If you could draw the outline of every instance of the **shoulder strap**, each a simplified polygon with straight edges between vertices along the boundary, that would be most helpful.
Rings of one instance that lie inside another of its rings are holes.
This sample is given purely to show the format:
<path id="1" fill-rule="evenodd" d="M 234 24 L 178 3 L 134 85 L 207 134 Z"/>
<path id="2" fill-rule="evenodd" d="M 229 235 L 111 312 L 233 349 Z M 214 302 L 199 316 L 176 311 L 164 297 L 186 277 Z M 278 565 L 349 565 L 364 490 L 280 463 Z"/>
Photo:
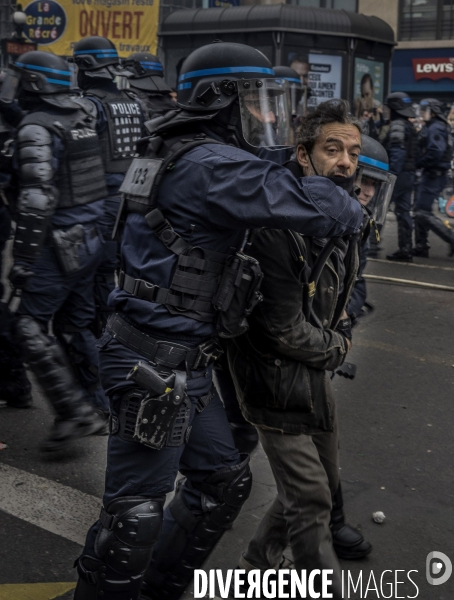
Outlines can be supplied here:
<path id="1" fill-rule="evenodd" d="M 175 166 L 176 161 L 189 151 L 199 146 L 207 144 L 218 144 L 225 145 L 225 143 L 208 137 L 205 134 L 201 133 L 191 138 L 184 136 L 178 136 L 165 141 L 157 154 L 164 154 L 164 160 L 154 180 L 150 194 L 150 206 L 155 206 L 156 199 L 159 187 L 163 177 L 166 172 L 172 170 Z"/>

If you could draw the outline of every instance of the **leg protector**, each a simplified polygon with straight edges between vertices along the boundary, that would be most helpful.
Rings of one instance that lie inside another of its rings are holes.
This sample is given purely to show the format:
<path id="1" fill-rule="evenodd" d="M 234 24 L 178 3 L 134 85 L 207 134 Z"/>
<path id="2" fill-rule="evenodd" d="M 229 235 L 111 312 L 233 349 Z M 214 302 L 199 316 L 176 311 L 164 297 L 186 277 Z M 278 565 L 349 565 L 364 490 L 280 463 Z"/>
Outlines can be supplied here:
<path id="1" fill-rule="evenodd" d="M 37 321 L 28 315 L 20 315 L 16 325 L 16 331 L 19 342 L 23 349 L 24 358 L 37 378 L 57 414 L 56 420 L 49 439 L 44 444 L 42 449 L 48 451 L 59 450 L 73 439 L 92 434 L 102 428 L 105 424 L 98 414 L 94 412 L 93 408 L 84 402 L 82 391 L 78 385 L 66 360 L 64 351 L 53 339 L 45 334 Z"/>
<path id="2" fill-rule="evenodd" d="M 180 487 L 169 506 L 173 524 L 158 555 L 153 560 L 145 576 L 142 588 L 143 598 L 153 600 L 178 600 L 193 577 L 194 570 L 201 567 L 223 534 L 231 525 L 240 512 L 242 506 L 249 496 L 252 485 L 252 476 L 249 466 L 249 456 L 242 455 L 243 461 L 233 467 L 218 470 L 201 483 L 192 483 L 193 487 L 202 492 L 201 502 L 203 511 L 196 514 L 188 509 L 183 499 L 184 485 Z"/>
<path id="3" fill-rule="evenodd" d="M 343 500 L 341 487 L 340 483 L 338 489 L 332 500 L 332 506 L 330 526 L 333 538 L 333 546 L 338 558 L 354 560 L 367 556 L 372 550 L 372 545 L 365 540 L 359 531 L 346 523 L 343 508 Z"/>
<path id="4" fill-rule="evenodd" d="M 66 361 L 64 352 L 54 340 L 44 333 L 40 325 L 33 317 L 26 315 L 20 315 L 16 324 L 16 333 L 24 354 L 24 358 L 37 378 L 60 418 L 67 419 L 77 417 L 78 409 L 82 401 L 82 394 L 74 379 L 71 371 Z"/>
<path id="5" fill-rule="evenodd" d="M 88 555 L 82 555 L 76 562 L 79 578 L 73 600 L 138 600 L 142 577 L 150 561 L 153 547 L 160 534 L 163 515 L 164 498 L 148 499 L 141 497 L 122 497 L 111 502 L 107 510 L 103 508 L 100 515 L 101 527 L 96 537 L 95 548 L 96 559 Z"/>
<path id="6" fill-rule="evenodd" d="M 424 250 L 428 250 L 430 247 L 428 243 L 428 234 L 429 230 L 428 221 L 428 217 L 432 213 L 418 209 L 415 213 L 415 247 L 416 253 L 420 252 Z"/>

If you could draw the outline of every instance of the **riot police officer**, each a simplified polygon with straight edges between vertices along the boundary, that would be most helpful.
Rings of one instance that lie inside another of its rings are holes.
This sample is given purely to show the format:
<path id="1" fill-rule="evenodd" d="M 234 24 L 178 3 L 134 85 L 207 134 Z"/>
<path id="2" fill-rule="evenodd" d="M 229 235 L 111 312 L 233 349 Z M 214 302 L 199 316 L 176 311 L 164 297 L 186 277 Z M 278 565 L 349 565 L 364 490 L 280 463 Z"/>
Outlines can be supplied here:
<path id="1" fill-rule="evenodd" d="M 358 199 L 363 206 L 367 206 L 375 223 L 374 227 L 368 236 L 377 239 L 377 234 L 383 227 L 395 184 L 396 176 L 390 172 L 388 154 L 381 144 L 367 135 L 362 135 L 361 153 L 358 159 L 358 166 L 356 182 Z M 362 274 L 366 266 L 369 248 L 369 238 L 364 244 L 360 245 L 359 254 L 360 262 L 356 280 L 347 309 L 347 313 L 352 321 L 352 325 L 356 325 L 359 318 L 371 312 L 375 308 L 367 300 L 366 282 Z"/>
<path id="2" fill-rule="evenodd" d="M 15 155 L 18 170 L 19 190 L 13 256 L 14 262 L 8 278 L 15 288 L 22 291 L 20 304 L 16 314 L 16 336 L 22 346 L 25 358 L 58 415 L 43 450 L 58 450 L 74 438 L 105 430 L 108 409 L 107 400 L 100 386 L 97 369 L 98 359 L 94 337 L 89 328 L 94 315 L 93 290 L 93 272 L 100 259 L 102 242 L 95 227 L 102 214 L 106 192 L 98 138 L 95 131 L 95 120 L 91 104 L 70 97 L 70 71 L 66 60 L 46 52 L 29 52 L 20 57 L 9 72 L 3 87 L 1 100 L 3 104 L 11 103 L 17 94 L 20 106 L 27 113 L 18 126 Z M 58 341 L 47 333 L 51 318 L 54 334 Z"/>
<path id="3" fill-rule="evenodd" d="M 22 360 L 21 350 L 14 337 L 13 328 L 13 317 L 6 302 L 0 302 L 0 399 L 6 401 L 9 407 L 22 408 L 29 408 L 32 404 L 31 387 Z M 0 248 L 0 276 L 3 275 L 3 264 L 2 255 L 11 233 L 12 221 L 12 214 L 15 196 L 11 182 L 12 175 L 11 146 L 13 131 L 0 113 Z M 0 277 L 0 300 L 4 295 L 4 287 Z"/>
<path id="4" fill-rule="evenodd" d="M 163 66 L 155 55 L 147 53 L 134 53 L 125 60 L 123 64 L 132 75 L 128 75 L 129 89 L 125 90 L 129 97 L 138 101 L 141 105 L 145 119 L 149 120 L 163 115 L 169 111 L 178 108 L 170 95 L 172 89 L 165 83 L 164 76 Z"/>
<path id="5" fill-rule="evenodd" d="M 251 489 L 249 458 L 237 452 L 219 396 L 212 388 L 212 363 L 220 354 L 216 335 L 233 336 L 246 329 L 246 315 L 260 299 L 258 288 L 262 277 L 258 264 L 242 252 L 249 228 L 269 225 L 331 236 L 355 231 L 363 221 L 361 205 L 325 178 L 295 179 L 284 167 L 254 157 L 251 142 L 287 145 L 292 124 L 284 84 L 275 78 L 271 65 L 261 52 L 240 44 L 218 42 L 195 50 L 183 63 L 178 82 L 178 111 L 161 122 L 140 150 L 142 158 L 134 160 L 124 184 L 127 212 L 122 238 L 122 267 L 118 286 L 108 299 L 115 311 L 99 344 L 103 384 L 111 400 L 112 420 L 105 493 L 100 519 L 89 531 L 83 553 L 77 562 L 79 577 L 75 600 L 92 600 L 101 596 L 106 600 L 135 600 L 139 597 L 143 575 L 142 596 L 148 599 L 178 599 L 219 539 L 238 514 Z M 165 494 L 172 490 L 178 470 L 185 476 L 168 508 L 163 512 Z"/>
<path id="6" fill-rule="evenodd" d="M 120 61 L 115 45 L 107 38 L 95 36 L 82 39 L 75 44 L 73 60 L 77 67 L 77 81 L 85 97 L 95 105 L 97 117 L 97 130 L 100 140 L 108 195 L 105 205 L 105 210 L 100 223 L 106 240 L 103 249 L 103 258 L 97 270 L 95 278 L 95 295 L 98 306 L 98 332 L 102 329 L 106 322 L 108 314 L 107 303 L 108 296 L 115 286 L 115 272 L 117 268 L 117 242 L 112 240 L 112 234 L 120 202 L 119 189 L 133 157 L 137 140 L 141 137 L 143 117 L 140 105 L 136 99 L 131 99 L 123 90 L 119 90 L 114 80 L 120 72 Z"/>
<path id="7" fill-rule="evenodd" d="M 422 170 L 422 174 L 416 194 L 415 209 L 415 247 L 413 251 L 414 256 L 429 257 L 428 233 L 430 229 L 449 244 L 449 256 L 454 256 L 454 232 L 431 212 L 433 203 L 437 199 L 447 183 L 447 172 L 450 167 L 453 156 L 453 142 L 447 120 L 443 113 L 441 101 L 431 98 L 420 101 L 421 115 L 426 124 L 420 133 L 419 157 L 416 164 L 417 168 Z"/>
<path id="8" fill-rule="evenodd" d="M 390 111 L 390 126 L 383 144 L 387 151 L 389 158 L 389 171 L 397 176 L 392 198 L 394 204 L 398 230 L 398 242 L 399 250 L 385 257 L 389 260 L 412 262 L 412 238 L 413 222 L 410 214 L 415 175 L 417 152 L 417 132 L 409 120 L 409 118 L 417 117 L 410 98 L 405 92 L 393 92 L 386 98 L 385 103 Z"/>

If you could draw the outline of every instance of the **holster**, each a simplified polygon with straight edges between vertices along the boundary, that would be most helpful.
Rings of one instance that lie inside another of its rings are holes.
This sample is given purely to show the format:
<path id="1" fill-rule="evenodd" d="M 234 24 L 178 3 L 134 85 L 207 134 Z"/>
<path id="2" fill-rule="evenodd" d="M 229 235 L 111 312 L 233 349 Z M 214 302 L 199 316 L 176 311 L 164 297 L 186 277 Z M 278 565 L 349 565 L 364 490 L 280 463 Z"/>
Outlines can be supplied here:
<path id="1" fill-rule="evenodd" d="M 133 441 L 158 450 L 166 446 L 179 446 L 185 442 L 189 429 L 190 410 L 191 406 L 186 394 L 186 382 L 187 376 L 184 371 L 176 371 L 166 378 L 161 377 L 157 371 L 141 360 L 126 377 L 138 383 L 141 389 L 134 389 L 123 396 L 121 403 L 118 427 L 119 436 L 126 441 Z"/>
<path id="2" fill-rule="evenodd" d="M 236 337 L 248 330 L 247 318 L 257 304 L 263 300 L 263 296 L 259 290 L 263 279 L 263 273 L 257 260 L 240 252 L 238 252 L 227 259 L 216 294 L 213 300 L 213 304 L 218 314 L 216 322 L 216 326 L 220 336 L 226 338 Z"/>
<path id="3" fill-rule="evenodd" d="M 54 230 L 52 233 L 53 242 L 58 262 L 63 272 L 68 275 L 77 272 L 80 268 L 79 248 L 85 238 L 85 232 L 82 224 L 76 224 L 70 229 L 65 231 L 61 230 Z"/>

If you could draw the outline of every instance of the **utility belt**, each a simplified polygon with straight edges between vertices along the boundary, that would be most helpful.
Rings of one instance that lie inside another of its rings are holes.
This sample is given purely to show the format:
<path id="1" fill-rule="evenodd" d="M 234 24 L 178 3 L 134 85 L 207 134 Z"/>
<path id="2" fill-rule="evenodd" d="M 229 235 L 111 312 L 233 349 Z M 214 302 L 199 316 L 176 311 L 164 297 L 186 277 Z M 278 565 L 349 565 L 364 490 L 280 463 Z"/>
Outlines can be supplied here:
<path id="1" fill-rule="evenodd" d="M 109 318 L 107 329 L 116 339 L 131 349 L 136 351 L 149 360 L 153 359 L 154 366 L 140 360 L 128 374 L 127 379 L 132 381 L 138 386 L 122 396 L 118 415 L 111 415 L 109 429 L 111 434 L 117 434 L 125 441 L 136 442 L 156 450 L 166 447 L 177 447 L 187 442 L 190 434 L 191 403 L 186 393 L 187 370 L 173 370 L 176 366 L 196 364 L 200 368 L 207 365 L 218 356 L 206 351 L 211 341 L 194 349 L 170 342 L 159 341 L 133 327 L 118 315 L 114 314 Z M 214 387 L 209 392 L 197 398 L 196 411 L 201 413 L 214 396 Z"/>
<path id="2" fill-rule="evenodd" d="M 204 369 L 220 357 L 223 351 L 216 339 L 211 339 L 201 344 L 194 349 L 174 342 L 159 340 L 133 326 L 117 313 L 109 317 L 106 327 L 107 331 L 118 341 L 128 348 L 136 352 L 154 364 L 173 369 L 181 368 L 186 371 Z"/>
<path id="3" fill-rule="evenodd" d="M 94 226 L 86 230 L 83 224 L 77 224 L 68 229 L 54 229 L 50 232 L 47 244 L 54 248 L 57 258 L 58 263 L 64 274 L 69 275 L 75 273 L 81 268 L 80 263 L 80 252 L 79 254 L 80 245 L 88 239 L 93 239 L 98 236 L 97 230 Z"/>

